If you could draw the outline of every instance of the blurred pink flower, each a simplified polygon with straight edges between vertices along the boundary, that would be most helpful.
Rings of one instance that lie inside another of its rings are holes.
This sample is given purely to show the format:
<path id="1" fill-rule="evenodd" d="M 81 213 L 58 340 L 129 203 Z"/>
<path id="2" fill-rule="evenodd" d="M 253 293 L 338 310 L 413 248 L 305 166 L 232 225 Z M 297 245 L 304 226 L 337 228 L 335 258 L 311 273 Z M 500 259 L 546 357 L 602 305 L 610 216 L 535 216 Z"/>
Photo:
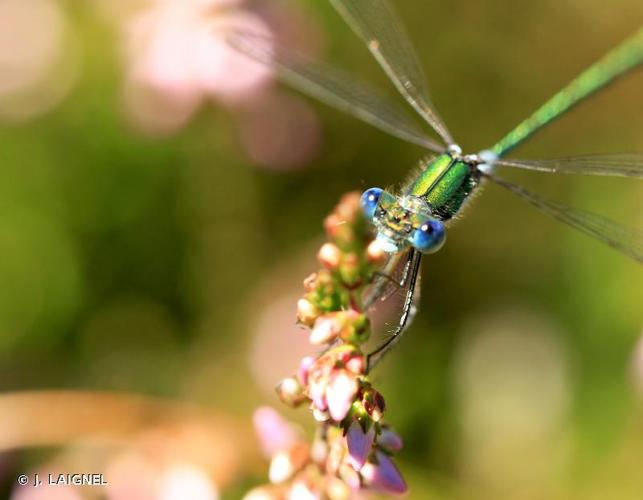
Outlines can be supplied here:
<path id="1" fill-rule="evenodd" d="M 284 419 L 277 411 L 270 407 L 260 407 L 255 412 L 253 416 L 253 423 L 265 456 L 270 457 L 274 455 L 280 450 L 287 449 L 294 445 L 299 439 L 298 433 L 291 424 Z"/>
<path id="2" fill-rule="evenodd" d="M 238 2 L 215 0 L 154 0 L 148 8 L 135 14 L 126 25 L 126 54 L 129 64 L 126 97 L 131 118 L 145 129 L 164 127 L 159 132 L 175 130 L 187 121 L 205 97 L 211 97 L 223 102 L 236 102 L 248 96 L 270 80 L 271 74 L 268 68 L 235 52 L 225 41 L 226 32 L 231 29 L 247 30 L 270 37 L 272 31 L 258 16 L 236 5 Z M 163 123 L 158 121 L 159 108 L 152 109 L 148 106 L 163 104 L 169 115 Z M 141 89 L 156 98 L 156 102 L 139 98 Z"/>
<path id="3" fill-rule="evenodd" d="M 238 0 L 151 0 L 147 7 L 130 14 L 125 23 L 127 74 L 124 90 L 125 112 L 134 126 L 152 134 L 170 134 L 183 127 L 206 101 L 211 100 L 236 113 L 241 145 L 251 160 L 260 166 L 290 168 L 307 163 L 318 148 L 320 133 L 316 117 L 307 102 L 296 96 L 276 91 L 272 85 L 272 71 L 266 66 L 258 63 L 231 48 L 225 40 L 231 29 L 264 35 L 268 43 L 277 35 L 269 23 L 276 23 L 280 29 L 289 24 L 290 11 L 274 7 L 263 12 L 270 22 Z M 304 33 L 309 38 L 314 38 L 314 34 Z"/>

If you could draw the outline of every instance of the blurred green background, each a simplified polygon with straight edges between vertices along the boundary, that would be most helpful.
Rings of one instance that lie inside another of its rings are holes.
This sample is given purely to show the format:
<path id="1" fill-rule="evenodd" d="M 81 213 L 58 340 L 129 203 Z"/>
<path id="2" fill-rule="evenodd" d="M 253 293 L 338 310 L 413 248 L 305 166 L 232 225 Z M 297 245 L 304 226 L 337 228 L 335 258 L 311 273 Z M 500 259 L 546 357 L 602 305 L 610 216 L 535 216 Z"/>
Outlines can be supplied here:
<path id="1" fill-rule="evenodd" d="M 261 404 L 280 405 L 269 388 L 295 368 L 296 354 L 267 364 L 266 353 L 306 342 L 291 327 L 302 279 L 315 268 L 315 248 L 322 240 L 321 221 L 344 192 L 400 183 L 424 152 L 283 88 L 266 85 L 271 98 L 230 100 L 206 89 L 195 101 L 171 88 L 154 94 L 151 117 L 140 119 L 125 89 L 138 56 L 131 20 L 156 7 L 154 3 L 19 0 L 37 9 L 9 22 L 10 0 L 1 0 L 0 67 L 5 84 L 0 86 L 0 389 L 4 392 L 45 389 L 112 391 L 172 398 L 249 422 L 252 409 Z M 640 499 L 643 495 L 643 409 L 643 350 L 636 347 L 642 333 L 643 275 L 639 264 L 554 221 L 494 186 L 488 186 L 450 233 L 446 247 L 424 263 L 421 311 L 413 327 L 373 378 L 388 400 L 387 418 L 407 441 L 398 461 L 410 484 L 410 498 L 517 499 Z M 639 0 L 577 0 L 528 2 L 403 0 L 396 3 L 425 66 L 435 104 L 465 151 L 477 151 L 494 142 L 576 74 L 641 25 L 643 6 Z M 643 148 L 643 73 L 639 70 L 580 106 L 515 152 L 519 158 L 545 158 L 587 153 L 641 152 Z M 394 92 L 363 46 L 324 0 L 304 0 L 291 4 L 266 1 L 239 6 L 331 61 Z M 635 228 L 643 225 L 642 185 L 637 181 L 509 172 L 506 176 L 556 200 L 604 214 Z M 17 474 L 57 452 L 7 454 L 1 493 L 9 498 Z M 254 480 L 236 479 L 232 492 L 261 479 L 262 468 L 253 467 Z M 43 35 L 42 46 L 23 47 L 30 29 Z M 309 415 L 303 410 L 285 413 L 309 426 Z M 275 135 L 271 127 L 293 109 Z M 294 156 L 288 151 L 302 144 L 310 146 Z M 41 57 L 42 67 L 20 69 Z M 46 32 L 54 18 L 59 32 Z M 216 8 L 203 16 L 224 15 Z M 8 78 L 23 70 L 23 80 Z M 184 120 L 166 125 L 183 112 Z"/>

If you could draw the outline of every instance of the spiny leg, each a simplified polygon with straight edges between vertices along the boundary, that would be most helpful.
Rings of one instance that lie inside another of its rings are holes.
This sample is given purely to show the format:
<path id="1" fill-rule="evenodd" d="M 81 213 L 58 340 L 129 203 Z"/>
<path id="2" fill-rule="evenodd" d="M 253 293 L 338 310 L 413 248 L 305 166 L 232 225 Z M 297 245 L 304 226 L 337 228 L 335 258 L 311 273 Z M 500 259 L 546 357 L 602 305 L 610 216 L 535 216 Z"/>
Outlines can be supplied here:
<path id="1" fill-rule="evenodd" d="M 404 273 L 408 272 L 409 286 L 406 295 L 402 312 L 398 325 L 393 332 L 391 337 L 367 356 L 367 372 L 375 366 L 383 357 L 399 340 L 415 314 L 414 296 L 418 279 L 422 254 L 412 249 L 412 253 L 409 262 L 413 262 Z"/>

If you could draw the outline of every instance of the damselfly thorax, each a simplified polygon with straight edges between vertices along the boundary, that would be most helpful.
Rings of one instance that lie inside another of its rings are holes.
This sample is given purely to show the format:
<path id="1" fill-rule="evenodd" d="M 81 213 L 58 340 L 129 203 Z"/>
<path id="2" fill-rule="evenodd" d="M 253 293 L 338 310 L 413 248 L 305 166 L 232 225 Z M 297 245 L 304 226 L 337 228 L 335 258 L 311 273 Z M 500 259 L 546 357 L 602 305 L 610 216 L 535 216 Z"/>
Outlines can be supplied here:
<path id="1" fill-rule="evenodd" d="M 372 220 L 377 231 L 377 239 L 384 250 L 391 253 L 398 252 L 409 246 L 413 246 L 424 253 L 434 253 L 444 241 L 444 231 L 442 225 L 458 215 L 480 184 L 485 171 L 489 171 L 489 166 L 481 160 L 479 155 L 469 155 L 463 156 L 459 147 L 452 144 L 446 152 L 438 156 L 422 161 L 419 174 L 403 187 L 401 193 L 396 196 L 388 192 L 375 188 L 367 191 L 363 198 L 363 203 L 367 208 L 370 203 L 372 210 Z M 432 246 L 422 245 L 429 235 L 422 235 L 427 232 L 435 233 Z"/>

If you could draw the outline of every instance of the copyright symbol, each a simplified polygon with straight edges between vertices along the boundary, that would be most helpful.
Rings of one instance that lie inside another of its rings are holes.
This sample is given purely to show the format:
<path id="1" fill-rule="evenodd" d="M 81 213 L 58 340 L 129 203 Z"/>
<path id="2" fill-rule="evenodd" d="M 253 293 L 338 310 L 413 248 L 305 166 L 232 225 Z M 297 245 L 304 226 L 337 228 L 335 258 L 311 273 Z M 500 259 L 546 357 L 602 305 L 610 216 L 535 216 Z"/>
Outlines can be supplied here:
<path id="1" fill-rule="evenodd" d="M 23 486 L 27 484 L 29 479 L 27 475 L 23 474 L 22 474 L 18 476 L 17 480 L 18 484 L 23 485 Z"/>

